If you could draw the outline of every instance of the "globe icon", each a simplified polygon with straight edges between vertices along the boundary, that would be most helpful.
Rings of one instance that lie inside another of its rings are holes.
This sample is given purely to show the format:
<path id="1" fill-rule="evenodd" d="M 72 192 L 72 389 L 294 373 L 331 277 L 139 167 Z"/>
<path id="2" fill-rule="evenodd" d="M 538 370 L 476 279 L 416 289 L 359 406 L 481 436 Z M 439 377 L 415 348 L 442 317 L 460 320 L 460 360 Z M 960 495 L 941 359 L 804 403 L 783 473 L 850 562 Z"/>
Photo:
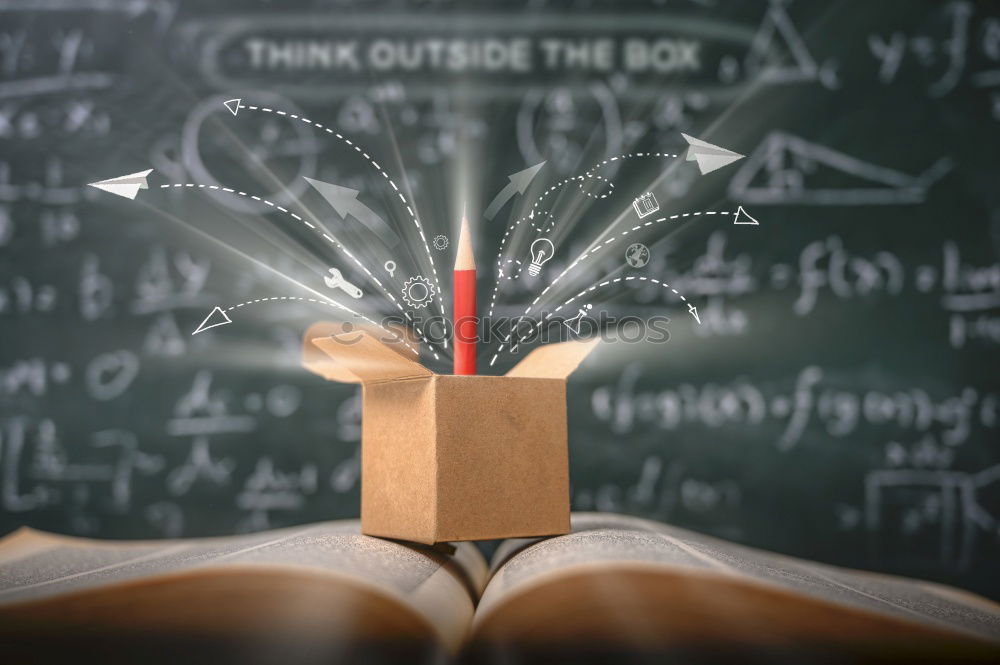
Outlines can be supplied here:
<path id="1" fill-rule="evenodd" d="M 634 268 L 643 268 L 649 261 L 650 256 L 648 247 L 641 243 L 634 243 L 628 247 L 625 254 L 625 258 L 628 265 Z"/>

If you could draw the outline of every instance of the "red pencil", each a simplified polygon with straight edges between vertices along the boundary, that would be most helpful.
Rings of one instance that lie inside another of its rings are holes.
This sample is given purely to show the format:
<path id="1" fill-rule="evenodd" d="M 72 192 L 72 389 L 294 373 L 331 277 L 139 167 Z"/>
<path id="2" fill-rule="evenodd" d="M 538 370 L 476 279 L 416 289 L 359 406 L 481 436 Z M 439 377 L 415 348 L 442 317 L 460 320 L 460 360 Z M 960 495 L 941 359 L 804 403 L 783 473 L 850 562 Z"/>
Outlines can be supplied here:
<path id="1" fill-rule="evenodd" d="M 476 375 L 476 341 L 477 333 L 476 310 L 476 268 L 468 219 L 463 215 L 461 229 L 457 246 L 453 277 L 454 354 L 454 375 Z"/>

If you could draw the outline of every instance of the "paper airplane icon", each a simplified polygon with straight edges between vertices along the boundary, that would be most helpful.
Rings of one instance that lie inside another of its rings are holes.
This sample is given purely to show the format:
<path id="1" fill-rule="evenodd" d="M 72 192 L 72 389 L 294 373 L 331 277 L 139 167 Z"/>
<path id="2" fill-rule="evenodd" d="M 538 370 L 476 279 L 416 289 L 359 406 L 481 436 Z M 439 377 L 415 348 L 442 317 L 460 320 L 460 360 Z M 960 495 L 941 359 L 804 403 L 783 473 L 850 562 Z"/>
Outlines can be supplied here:
<path id="1" fill-rule="evenodd" d="M 206 317 L 192 334 L 194 335 L 209 329 L 231 323 L 232 321 L 225 312 L 221 308 L 217 306 Z"/>
<path id="2" fill-rule="evenodd" d="M 139 189 L 148 189 L 147 178 L 153 169 L 143 171 L 134 173 L 88 184 L 88 186 L 94 187 L 129 199 L 134 200 L 137 194 Z"/>
<path id="3" fill-rule="evenodd" d="M 702 175 L 706 174 L 743 158 L 745 156 L 682 133 L 682 137 L 688 142 L 689 148 L 686 157 L 687 162 L 696 160 Z"/>

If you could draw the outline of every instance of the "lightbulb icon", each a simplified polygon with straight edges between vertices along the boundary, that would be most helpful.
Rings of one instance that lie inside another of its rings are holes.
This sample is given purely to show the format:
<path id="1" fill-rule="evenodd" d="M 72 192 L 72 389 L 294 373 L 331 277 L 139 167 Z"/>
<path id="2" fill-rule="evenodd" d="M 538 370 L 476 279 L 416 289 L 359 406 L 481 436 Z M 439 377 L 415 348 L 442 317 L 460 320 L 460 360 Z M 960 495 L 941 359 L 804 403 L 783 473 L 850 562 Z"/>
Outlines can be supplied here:
<path id="1" fill-rule="evenodd" d="M 538 275 L 542 265 L 550 259 L 554 253 L 554 245 L 548 238 L 538 238 L 532 244 L 530 248 L 531 260 L 528 270 L 529 276 L 536 276 Z"/>

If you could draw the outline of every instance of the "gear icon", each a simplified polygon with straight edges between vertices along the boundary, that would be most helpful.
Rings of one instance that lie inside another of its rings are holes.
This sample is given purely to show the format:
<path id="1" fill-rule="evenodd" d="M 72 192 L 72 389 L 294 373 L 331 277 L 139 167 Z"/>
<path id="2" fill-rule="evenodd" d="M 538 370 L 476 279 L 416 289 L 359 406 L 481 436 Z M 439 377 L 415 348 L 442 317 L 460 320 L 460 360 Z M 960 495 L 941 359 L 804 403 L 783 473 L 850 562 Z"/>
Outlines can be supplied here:
<path id="1" fill-rule="evenodd" d="M 433 245 L 437 250 L 442 251 L 446 249 L 449 245 L 449 239 L 444 235 L 436 235 L 433 240 Z"/>
<path id="2" fill-rule="evenodd" d="M 414 276 L 407 279 L 404 283 L 402 291 L 402 295 L 405 302 L 411 307 L 417 309 L 425 307 L 431 300 L 435 292 L 435 290 L 430 280 L 422 276 Z"/>

